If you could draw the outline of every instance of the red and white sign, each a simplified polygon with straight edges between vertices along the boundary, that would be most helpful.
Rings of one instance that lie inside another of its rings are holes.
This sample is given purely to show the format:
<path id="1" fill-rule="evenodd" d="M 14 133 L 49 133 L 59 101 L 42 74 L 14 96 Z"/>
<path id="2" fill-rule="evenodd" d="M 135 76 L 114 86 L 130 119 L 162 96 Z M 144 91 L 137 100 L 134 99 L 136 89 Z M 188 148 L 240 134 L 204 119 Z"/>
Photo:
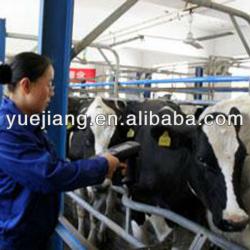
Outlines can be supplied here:
<path id="1" fill-rule="evenodd" d="M 84 82 L 95 82 L 96 73 L 96 69 L 92 68 L 70 68 L 70 82 L 79 82 L 77 83 Z"/>

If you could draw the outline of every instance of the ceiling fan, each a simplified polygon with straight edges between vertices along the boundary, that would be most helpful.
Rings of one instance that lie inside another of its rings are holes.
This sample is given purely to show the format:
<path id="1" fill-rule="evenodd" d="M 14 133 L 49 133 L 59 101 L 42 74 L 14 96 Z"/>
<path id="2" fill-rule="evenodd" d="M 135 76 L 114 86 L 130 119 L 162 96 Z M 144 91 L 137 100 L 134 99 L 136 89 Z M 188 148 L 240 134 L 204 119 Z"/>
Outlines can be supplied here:
<path id="1" fill-rule="evenodd" d="M 190 11 L 189 22 L 189 30 L 186 37 L 183 41 L 184 43 L 192 46 L 197 49 L 202 49 L 203 47 L 194 36 L 192 32 L 192 28 L 193 18 L 192 11 Z"/>
<path id="2" fill-rule="evenodd" d="M 204 47 L 198 42 L 213 39 L 220 38 L 225 36 L 234 35 L 234 33 L 230 31 L 226 32 L 218 33 L 216 34 L 199 37 L 194 37 L 192 30 L 192 25 L 193 21 L 192 10 L 190 11 L 189 22 L 189 30 L 185 38 L 185 39 L 174 38 L 170 37 L 161 36 L 149 35 L 144 35 L 144 37 L 148 37 L 151 38 L 169 40 L 176 41 L 180 41 L 191 46 L 192 46 L 197 49 L 201 49 Z"/>

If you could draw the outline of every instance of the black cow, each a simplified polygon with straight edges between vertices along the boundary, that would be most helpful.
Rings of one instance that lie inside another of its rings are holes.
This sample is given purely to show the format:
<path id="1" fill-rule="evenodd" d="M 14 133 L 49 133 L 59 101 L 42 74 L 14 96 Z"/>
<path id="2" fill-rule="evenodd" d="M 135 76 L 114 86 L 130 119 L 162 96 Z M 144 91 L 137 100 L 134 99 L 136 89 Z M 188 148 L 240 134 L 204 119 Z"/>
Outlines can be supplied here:
<path id="1" fill-rule="evenodd" d="M 240 127 L 236 126 L 219 126 L 215 125 L 209 126 L 205 124 L 201 121 L 199 125 L 188 126 L 182 125 L 135 126 L 135 140 L 141 144 L 141 150 L 138 161 L 138 167 L 136 175 L 136 181 L 134 185 L 130 186 L 131 195 L 134 200 L 170 209 L 192 220 L 202 224 L 206 221 L 206 210 L 208 210 L 214 225 L 223 231 L 231 232 L 244 230 L 248 222 L 248 216 L 244 210 L 240 195 L 240 181 L 242 168 L 246 154 L 246 150 L 238 135 Z M 187 117 L 181 112 L 179 108 L 169 103 L 166 105 L 153 101 L 149 101 L 129 107 L 130 111 L 127 113 L 132 113 L 139 117 L 141 112 L 143 113 L 151 111 L 159 116 L 163 121 L 164 116 L 169 116 L 172 124 L 174 113 L 181 115 L 185 121 Z M 141 225 L 144 221 L 144 214 L 136 213 L 135 220 Z M 214 112 L 210 120 L 215 120 L 217 116 L 222 114 Z M 230 112 L 236 114 L 240 111 L 233 107 Z M 230 145 L 223 144 L 223 140 Z M 220 146 L 214 144 L 220 144 Z"/>

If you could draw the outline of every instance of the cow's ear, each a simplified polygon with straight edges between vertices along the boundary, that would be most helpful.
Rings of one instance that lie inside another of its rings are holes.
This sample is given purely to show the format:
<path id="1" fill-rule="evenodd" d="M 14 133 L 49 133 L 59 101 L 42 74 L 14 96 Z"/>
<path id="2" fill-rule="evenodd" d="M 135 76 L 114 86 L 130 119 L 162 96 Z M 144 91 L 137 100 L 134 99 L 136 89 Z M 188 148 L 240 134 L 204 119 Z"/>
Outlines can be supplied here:
<path id="1" fill-rule="evenodd" d="M 229 118 L 231 122 L 232 122 L 236 129 L 237 133 L 240 131 L 240 128 L 242 124 L 242 120 L 243 120 L 241 112 L 237 109 L 239 108 L 233 107 L 232 107 L 229 112 L 230 117 Z"/>
<path id="2" fill-rule="evenodd" d="M 174 135 L 178 135 L 183 138 L 187 138 L 192 139 L 193 136 L 196 129 L 197 129 L 197 125 L 169 125 L 163 126 L 165 125 L 161 125 L 157 126 L 154 126 L 151 130 L 151 134 L 154 139 L 158 141 L 162 135 L 165 136 L 164 133 L 165 132 L 171 136 L 171 137 Z"/>
<path id="3" fill-rule="evenodd" d="M 163 126 L 154 126 L 153 128 L 152 126 L 151 132 L 151 136 L 157 141 L 158 141 L 160 137 L 164 132 L 164 131 L 168 130 Z"/>

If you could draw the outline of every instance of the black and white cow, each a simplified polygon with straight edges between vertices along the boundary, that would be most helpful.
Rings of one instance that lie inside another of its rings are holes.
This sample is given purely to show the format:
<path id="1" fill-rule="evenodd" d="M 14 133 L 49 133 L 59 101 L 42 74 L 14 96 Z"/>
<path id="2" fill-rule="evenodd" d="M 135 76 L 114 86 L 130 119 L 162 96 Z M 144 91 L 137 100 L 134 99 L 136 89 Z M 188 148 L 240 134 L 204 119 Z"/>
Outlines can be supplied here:
<path id="1" fill-rule="evenodd" d="M 208 126 L 201 122 L 198 126 L 187 126 L 163 125 L 153 126 L 147 125 L 141 126 L 132 126 L 135 134 L 134 139 L 140 143 L 142 148 L 135 173 L 135 183 L 129 187 L 133 199 L 142 202 L 170 209 L 204 225 L 207 209 L 209 212 L 209 216 L 214 225 L 221 230 L 230 232 L 243 230 L 248 222 L 248 216 L 242 204 L 240 190 L 240 179 L 242 175 L 242 168 L 246 155 L 245 146 L 248 150 L 250 141 L 249 135 L 245 141 L 240 135 L 246 128 L 235 126 Z M 100 98 L 96 98 L 86 111 L 92 121 L 97 114 L 119 114 L 117 116 L 132 114 L 139 119 L 139 112 L 145 113 L 151 111 L 161 117 L 165 115 L 173 116 L 174 112 L 186 117 L 177 105 L 170 102 L 153 101 L 137 102 L 129 102 L 126 108 L 119 109 L 111 108 Z M 116 144 L 126 139 L 127 126 L 102 128 L 91 126 L 90 131 L 86 130 L 78 132 L 89 139 L 82 139 L 83 150 L 78 157 L 87 157 L 85 148 L 94 144 L 95 153 L 99 153 L 112 145 L 112 141 Z M 144 214 L 137 213 L 134 218 L 141 225 L 144 221 Z M 238 113 L 237 109 L 233 108 L 233 103 L 228 109 L 228 113 Z M 112 139 L 115 133 L 122 137 L 121 141 Z M 212 111 L 213 115 L 212 120 L 216 118 L 219 114 L 216 109 Z M 161 143 L 162 138 L 165 143 Z"/>
<path id="2" fill-rule="evenodd" d="M 135 127 L 136 134 L 135 138 L 141 145 L 141 151 L 139 156 L 137 178 L 135 185 L 130 187 L 132 198 L 138 201 L 151 204 L 157 206 L 168 208 L 196 222 L 204 223 L 205 219 L 205 211 L 209 210 L 209 216 L 214 225 L 222 231 L 231 232 L 244 230 L 248 222 L 249 218 L 242 203 L 240 188 L 243 164 L 246 156 L 246 149 L 239 137 L 239 133 L 246 129 L 238 126 L 219 126 L 214 123 L 212 126 L 205 125 L 201 118 L 199 126 L 175 125 L 167 125 Z M 130 112 L 139 116 L 139 112 L 151 111 L 158 114 L 162 118 L 166 115 L 172 117 L 175 112 L 181 114 L 185 119 L 185 115 L 177 108 L 168 105 L 164 106 L 149 101 L 149 102 L 132 106 Z M 213 110 L 211 120 L 215 120 L 217 116 L 221 115 L 215 106 Z M 144 215 L 137 213 L 136 221 L 141 225 L 144 221 Z M 228 113 L 239 113 L 232 102 L 232 106 L 227 108 Z M 163 135 L 165 138 L 165 145 L 160 143 Z M 244 141 L 245 145 L 249 144 L 249 137 Z"/>
<path id="3" fill-rule="evenodd" d="M 88 158 L 94 155 L 103 153 L 111 146 L 124 142 L 127 138 L 127 127 L 116 126 L 116 122 L 115 119 L 122 120 L 124 113 L 125 105 L 123 102 L 116 100 L 105 100 L 98 96 L 95 99 L 82 102 L 82 105 L 78 106 L 78 112 L 76 115 L 87 115 L 87 125 L 85 129 L 78 129 L 74 126 L 69 135 L 69 143 L 68 157 L 73 160 L 84 158 Z M 100 198 L 96 188 L 89 187 L 87 193 L 85 188 L 77 190 L 78 194 L 85 198 L 90 198 L 94 207 L 96 206 L 97 209 L 101 206 L 100 199 L 105 200 L 106 204 L 105 214 L 109 215 L 112 208 L 112 204 L 113 192 L 109 187 L 111 183 L 107 178 L 101 187 L 98 188 L 99 192 L 101 188 L 108 189 L 106 193 L 103 190 Z M 80 233 L 84 234 L 84 219 L 85 213 L 81 208 L 77 208 L 78 218 L 78 229 Z M 91 215 L 91 226 L 88 238 L 91 242 L 94 242 L 97 229 L 96 227 L 96 223 L 93 217 Z M 96 119 L 98 115 L 105 115 L 107 123 L 101 126 L 98 126 Z M 103 224 L 101 224 L 99 232 L 99 237 L 101 238 L 105 228 Z"/>
<path id="4" fill-rule="evenodd" d="M 250 96 L 241 96 L 234 99 L 227 100 L 220 102 L 204 111 L 200 119 L 202 119 L 208 114 L 216 112 L 222 112 L 229 115 L 231 108 L 236 107 L 242 115 L 242 120 L 243 124 L 238 133 L 228 130 L 230 129 L 221 127 L 217 129 L 216 127 L 207 129 L 207 133 L 214 152 L 218 159 L 221 169 L 224 173 L 226 182 L 227 192 L 227 197 L 232 197 L 230 201 L 227 202 L 226 209 L 223 210 L 223 216 L 231 218 L 235 221 L 240 221 L 242 214 L 242 212 L 237 204 L 237 195 L 234 195 L 234 191 L 238 189 L 245 209 L 248 215 L 250 214 L 250 156 L 249 158 L 250 150 Z M 241 232 L 237 233 L 223 233 L 210 219 L 209 221 L 210 227 L 216 232 L 222 234 L 234 241 L 250 249 L 250 231 L 249 226 Z M 234 156 L 239 148 L 238 136 L 243 143 L 246 149 L 247 153 L 244 163 L 240 180 L 240 186 L 236 188 L 235 177 L 237 170 L 237 165 L 233 162 L 235 162 Z M 211 218 L 211 213 L 207 215 Z"/>

